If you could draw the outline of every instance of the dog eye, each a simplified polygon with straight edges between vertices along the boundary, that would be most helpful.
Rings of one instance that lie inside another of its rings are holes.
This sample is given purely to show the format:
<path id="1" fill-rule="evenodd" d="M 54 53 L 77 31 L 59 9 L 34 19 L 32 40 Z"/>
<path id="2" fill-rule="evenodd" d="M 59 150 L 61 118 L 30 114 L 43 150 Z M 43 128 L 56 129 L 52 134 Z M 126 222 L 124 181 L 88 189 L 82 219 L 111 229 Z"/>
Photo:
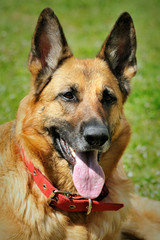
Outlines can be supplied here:
<path id="1" fill-rule="evenodd" d="M 106 90 L 104 90 L 103 94 L 102 103 L 108 104 L 112 104 L 116 102 L 117 100 L 116 96 L 112 94 Z"/>
<path id="2" fill-rule="evenodd" d="M 61 96 L 65 99 L 63 100 L 75 100 L 75 98 L 74 94 L 70 91 L 65 93 Z"/>

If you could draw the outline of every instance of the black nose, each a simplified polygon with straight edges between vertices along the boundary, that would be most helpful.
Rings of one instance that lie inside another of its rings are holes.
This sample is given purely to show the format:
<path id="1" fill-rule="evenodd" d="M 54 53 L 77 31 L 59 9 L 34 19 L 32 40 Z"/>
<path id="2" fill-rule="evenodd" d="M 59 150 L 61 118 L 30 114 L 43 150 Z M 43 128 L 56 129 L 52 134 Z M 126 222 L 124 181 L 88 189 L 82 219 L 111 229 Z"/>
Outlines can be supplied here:
<path id="1" fill-rule="evenodd" d="M 104 145 L 109 139 L 109 134 L 108 130 L 106 126 L 102 124 L 98 124 L 90 125 L 92 124 L 87 124 L 84 129 L 84 133 L 83 134 L 85 139 L 88 143 L 90 145 L 93 147 L 99 147 Z"/>

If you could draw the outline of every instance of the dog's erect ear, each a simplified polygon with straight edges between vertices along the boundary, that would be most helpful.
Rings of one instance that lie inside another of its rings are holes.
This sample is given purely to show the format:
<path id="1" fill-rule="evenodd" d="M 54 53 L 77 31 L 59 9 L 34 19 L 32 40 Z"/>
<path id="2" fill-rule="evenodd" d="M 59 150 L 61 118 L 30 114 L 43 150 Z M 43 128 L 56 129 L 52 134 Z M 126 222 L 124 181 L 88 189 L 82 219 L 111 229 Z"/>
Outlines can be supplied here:
<path id="1" fill-rule="evenodd" d="M 63 61 L 67 58 L 72 56 L 72 52 L 69 48 L 61 26 L 58 19 L 54 13 L 50 8 L 45 8 L 42 12 L 39 17 L 38 21 L 32 41 L 32 45 L 29 57 L 28 65 L 29 69 L 33 76 L 35 80 L 34 85 L 35 89 L 35 93 L 38 95 L 43 89 L 50 80 L 51 79 L 51 75 Z"/>
<path id="2" fill-rule="evenodd" d="M 136 61 L 136 36 L 134 27 L 132 19 L 130 15 L 126 12 L 122 14 L 121 14 L 110 33 L 103 45 L 101 49 L 101 50 L 97 56 L 98 57 L 105 60 L 108 64 L 113 73 L 119 81 L 119 84 L 121 89 L 127 97 L 128 93 L 129 95 L 130 87 L 129 80 L 135 75 L 137 70 Z"/>

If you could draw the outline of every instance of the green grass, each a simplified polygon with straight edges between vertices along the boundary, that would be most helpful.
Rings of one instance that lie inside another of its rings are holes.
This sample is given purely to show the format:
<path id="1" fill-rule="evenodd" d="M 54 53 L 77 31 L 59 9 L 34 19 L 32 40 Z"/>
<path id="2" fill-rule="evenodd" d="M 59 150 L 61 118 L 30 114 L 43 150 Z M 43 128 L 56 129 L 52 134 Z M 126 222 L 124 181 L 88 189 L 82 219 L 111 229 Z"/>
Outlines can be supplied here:
<path id="1" fill-rule="evenodd" d="M 30 75 L 27 69 L 27 60 L 32 36 L 39 13 L 46 7 L 51 7 L 57 14 L 63 26 L 70 46 L 77 57 L 94 57 L 99 50 L 103 42 L 120 13 L 127 10 L 132 16 L 134 21 L 137 34 L 138 48 L 137 52 L 138 66 L 138 73 L 132 81 L 132 92 L 125 106 L 125 111 L 132 127 L 132 138 L 124 156 L 125 169 L 135 182 L 135 190 L 142 195 L 160 200 L 160 125 L 160 74 L 159 68 L 160 58 L 160 43 L 159 45 L 160 33 L 159 29 L 160 23 L 160 0 L 134 0 L 130 1 L 126 0 L 118 1 L 120 0 L 83 0 L 79 1 L 71 0 L 47 0 L 43 1 L 37 0 L 28 1 L 22 0 L 1 0 L 0 17 L 0 107 L 0 122 L 2 123 L 15 118 L 19 102 L 29 91 Z"/>

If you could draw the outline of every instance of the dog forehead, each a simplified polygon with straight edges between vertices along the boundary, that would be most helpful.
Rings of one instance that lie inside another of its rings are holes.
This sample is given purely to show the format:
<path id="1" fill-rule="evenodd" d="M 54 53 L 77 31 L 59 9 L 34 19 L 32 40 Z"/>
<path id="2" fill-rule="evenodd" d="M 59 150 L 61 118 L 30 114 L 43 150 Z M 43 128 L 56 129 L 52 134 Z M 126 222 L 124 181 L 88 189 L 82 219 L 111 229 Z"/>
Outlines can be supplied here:
<path id="1" fill-rule="evenodd" d="M 79 59 L 72 57 L 72 58 L 67 60 L 55 73 L 53 76 L 53 83 L 55 80 L 57 89 L 60 88 L 60 89 L 69 86 L 78 86 L 78 87 L 80 91 L 87 87 L 88 88 L 94 86 L 95 90 L 97 88 L 101 89 L 106 86 L 110 86 L 113 88 L 118 89 L 118 85 L 116 80 L 114 76 L 106 63 L 102 60 L 97 58 L 93 59 Z"/>

